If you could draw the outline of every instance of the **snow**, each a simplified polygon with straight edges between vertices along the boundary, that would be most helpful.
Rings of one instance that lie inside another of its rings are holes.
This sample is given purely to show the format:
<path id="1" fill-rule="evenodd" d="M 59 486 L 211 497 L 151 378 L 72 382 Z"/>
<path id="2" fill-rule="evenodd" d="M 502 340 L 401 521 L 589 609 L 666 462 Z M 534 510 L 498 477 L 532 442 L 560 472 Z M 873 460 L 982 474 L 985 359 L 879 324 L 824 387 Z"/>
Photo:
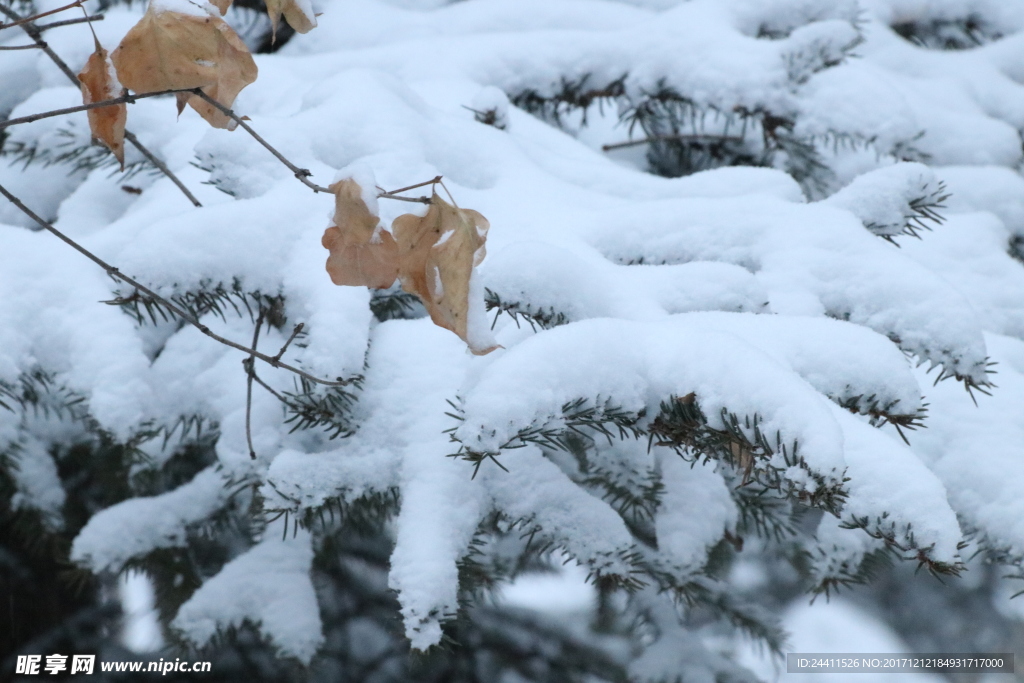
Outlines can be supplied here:
<path id="1" fill-rule="evenodd" d="M 704 563 L 709 548 L 719 541 L 725 531 L 734 528 L 737 516 L 737 511 L 727 486 L 713 465 L 703 464 L 690 465 L 674 454 L 662 454 L 661 463 L 665 493 L 656 518 L 656 528 L 659 550 L 683 572 L 699 569 Z"/>
<path id="2" fill-rule="evenodd" d="M 50 527 L 60 529 L 63 525 L 62 509 L 66 499 L 66 494 L 58 475 L 57 464 L 46 449 L 46 444 L 37 439 L 27 437 L 4 448 L 12 448 L 14 465 L 12 471 L 17 492 L 11 497 L 11 506 L 16 509 L 23 508 L 33 508 L 42 513 L 42 518 Z"/>
<path id="3" fill-rule="evenodd" d="M 406 634 L 417 650 L 437 644 L 444 621 L 459 608 L 458 566 L 482 520 L 495 511 L 545 537 L 589 572 L 626 575 L 637 542 L 617 511 L 536 446 L 497 451 L 523 428 L 558 425 L 562 404 L 581 398 L 655 416 L 662 400 L 692 392 L 715 428 L 723 410 L 759 418 L 762 431 L 799 445 L 807 466 L 785 474 L 798 490 L 813 486 L 810 473 L 850 493 L 840 517 L 821 523 L 818 542 L 832 556 L 817 571 L 853 568 L 876 542 L 837 523 L 867 516 L 870 529 L 927 549 L 931 559 L 955 563 L 962 530 L 1024 555 L 1019 445 L 1024 437 L 1024 268 L 1008 254 L 1010 239 L 1024 235 L 1020 132 L 1024 124 L 1024 71 L 1020 33 L 969 51 L 929 51 L 899 38 L 890 25 L 984 13 L 1003 32 L 1024 27 L 1018 2 L 977 1 L 675 0 L 492 0 L 454 3 L 327 0 L 316 29 L 257 59 L 261 79 L 241 92 L 236 108 L 263 137 L 319 184 L 354 177 L 385 227 L 410 205 L 376 198 L 375 187 L 398 188 L 441 175 L 458 203 L 489 218 L 488 255 L 471 278 L 470 343 L 504 347 L 476 358 L 456 336 L 422 319 L 378 323 L 365 288 L 335 288 L 325 273 L 320 237 L 333 212 L 332 197 L 312 193 L 243 131 L 212 130 L 191 110 L 177 117 L 170 99 L 152 98 L 130 105 L 128 125 L 202 201 L 198 210 L 164 177 L 0 164 L 0 184 L 96 254 L 167 295 L 219 283 L 286 297 L 286 325 L 262 332 L 260 349 L 273 354 L 300 321 L 306 333 L 283 358 L 322 378 L 364 376 L 355 410 L 356 434 L 333 442 L 312 433 L 289 434 L 278 401 L 257 386 L 252 406 L 253 463 L 246 443 L 244 355 L 216 344 L 191 327 L 138 327 L 118 309 L 95 303 L 113 298 L 110 278 L 5 202 L 0 205 L 0 380 L 43 367 L 82 396 L 100 426 L 123 438 L 149 419 L 159 424 L 197 413 L 219 424 L 218 463 L 175 491 L 126 501 L 96 514 L 75 541 L 73 558 L 95 570 L 114 569 L 155 549 L 184 546 L 186 529 L 223 505 L 226 481 L 247 477 L 260 484 L 267 509 L 307 510 L 382 494 L 398 503 L 389 584 L 398 594 Z M 671 180 L 643 173 L 643 155 L 605 155 L 599 146 L 631 138 L 607 103 L 591 129 L 560 130 L 509 103 L 528 89 L 547 96 L 583 76 L 596 89 L 625 76 L 623 108 L 664 87 L 725 113 L 741 107 L 795 120 L 794 133 L 828 145 L 837 171 L 825 199 L 809 203 L 797 181 L 775 168 L 722 168 Z M 195 643 L 248 618 L 291 655 L 308 662 L 322 640 L 311 582 L 312 540 L 302 531 L 283 541 L 273 534 L 230 562 L 184 605 L 174 624 Z M 737 517 L 725 479 L 712 464 L 695 466 L 640 443 L 596 453 L 635 472 L 659 471 L 667 490 L 655 518 L 660 561 L 692 573 Z M 21 116 L 78 103 L 80 94 L 42 54 L 8 50 L 0 61 L 0 113 Z M 56 515 L 64 495 L 33 428 L 3 425 L 25 445 L 19 503 Z M 13 127 L 8 141 L 54 155 L 89 140 L 82 113 Z M 939 224 L 916 240 L 900 235 L 912 200 L 943 182 L 951 194 Z M 565 325 L 536 330 L 484 309 L 485 288 L 508 302 L 563 315 Z M 680 670 L 680 653 L 704 651 L 683 631 L 645 654 L 636 671 Z M 910 433 L 910 447 L 865 419 L 874 408 L 911 416 L 928 403 L 927 428 Z M 112 6 L 95 29 L 111 50 L 144 9 Z M 53 46 L 77 71 L 93 48 L 88 30 L 53 33 Z M 240 344 L 252 338 L 250 318 L 206 316 L 202 323 Z M 994 387 L 975 404 L 957 379 L 933 384 L 935 367 Z M 508 471 L 451 457 L 460 443 L 495 455 Z M 260 365 L 261 378 L 278 391 L 294 389 L 289 373 Z M 468 108 L 496 113 L 496 125 L 482 125 Z M 162 0 L 159 6 L 179 11 L 191 2 Z"/>
<path id="4" fill-rule="evenodd" d="M 189 482 L 167 493 L 151 497 L 133 498 L 105 509 L 93 516 L 75 539 L 71 553 L 72 560 L 85 564 L 95 571 L 119 571 L 128 560 L 159 548 L 187 546 L 186 533 L 188 525 L 204 520 L 222 505 L 226 496 L 224 476 L 214 468 L 208 468 L 198 474 Z"/>
<path id="5" fill-rule="evenodd" d="M 182 632 L 196 645 L 203 646 L 221 630 L 247 622 L 259 625 L 261 630 L 284 655 L 294 657 L 306 665 L 324 640 L 315 592 L 309 576 L 313 555 L 310 536 L 305 530 L 282 540 L 280 529 L 271 526 L 264 540 L 225 565 L 218 574 L 203 584 L 179 610 L 171 625 Z"/>
<path id="6" fill-rule="evenodd" d="M 829 601 L 817 601 L 813 605 L 799 604 L 789 609 L 783 619 L 783 625 L 791 634 L 789 653 L 868 653 L 909 654 L 907 645 L 879 619 L 845 600 L 838 599 Z M 838 673 L 786 673 L 784 662 L 781 670 L 764 656 L 747 647 L 741 658 L 742 663 L 766 680 L 785 682 L 798 681 L 805 683 L 839 683 L 850 680 L 850 674 Z M 880 672 L 861 676 L 875 683 L 898 683 L 905 680 L 906 674 Z M 938 683 L 945 679 L 939 675 L 928 673 L 914 673 L 914 680 L 924 683 Z"/>

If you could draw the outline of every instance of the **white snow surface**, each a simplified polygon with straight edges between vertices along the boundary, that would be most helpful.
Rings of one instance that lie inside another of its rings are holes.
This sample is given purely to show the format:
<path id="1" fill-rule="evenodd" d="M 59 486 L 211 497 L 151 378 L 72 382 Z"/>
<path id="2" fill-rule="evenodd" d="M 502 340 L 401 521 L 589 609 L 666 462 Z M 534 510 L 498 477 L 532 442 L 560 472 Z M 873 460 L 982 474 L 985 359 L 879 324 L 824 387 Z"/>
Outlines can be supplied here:
<path id="1" fill-rule="evenodd" d="M 119 571 L 128 560 L 159 548 L 183 547 L 187 544 L 186 529 L 189 524 L 204 520 L 224 502 L 226 482 L 222 474 L 212 467 L 200 472 L 189 482 L 167 493 L 156 496 L 130 499 L 102 511 L 93 516 L 75 539 L 71 553 L 72 560 L 86 564 L 95 571 Z"/>
<path id="2" fill-rule="evenodd" d="M 247 622 L 260 625 L 261 629 L 285 655 L 292 656 L 307 665 L 323 641 L 318 605 L 309 573 L 313 557 L 310 535 L 303 530 L 282 540 L 280 526 L 270 527 L 264 540 L 228 563 L 201 587 L 182 605 L 171 626 L 183 632 L 188 639 L 201 647 L 221 629 Z"/>
<path id="3" fill-rule="evenodd" d="M 267 508 L 315 509 L 330 499 L 392 494 L 400 501 L 389 585 L 398 591 L 408 637 L 421 650 L 439 642 L 442 620 L 457 608 L 457 566 L 481 518 L 495 509 L 536 528 L 590 571 L 626 573 L 633 540 L 619 514 L 532 445 L 499 455 L 507 470 L 455 460 L 446 429 L 474 448 L 494 451 L 523 427 L 556 422 L 563 403 L 582 398 L 655 413 L 661 401 L 693 392 L 713 426 L 723 410 L 760 418 L 763 431 L 799 445 L 809 471 L 835 484 L 850 476 L 845 516 L 884 518 L 902 543 L 908 528 L 935 560 L 955 561 L 961 526 L 1024 555 L 1021 448 L 1024 439 L 1024 266 L 1008 254 L 1011 239 L 1024 236 L 1020 131 L 1024 126 L 1024 11 L 1018 0 L 690 0 L 479 0 L 471 2 L 324 0 L 316 29 L 269 55 L 255 55 L 261 77 L 235 103 L 256 130 L 321 186 L 343 176 L 393 189 L 441 175 L 459 204 L 489 219 L 488 255 L 473 278 L 474 334 L 484 335 L 484 287 L 507 301 L 562 315 L 566 325 L 536 331 L 501 314 L 493 331 L 502 348 L 479 358 L 427 319 L 376 323 L 366 288 L 335 288 L 326 275 L 320 237 L 333 211 L 332 197 L 312 193 L 243 131 L 212 130 L 190 109 L 177 118 L 169 99 L 149 98 L 130 106 L 128 126 L 204 203 L 198 210 L 164 177 L 0 163 L 0 184 L 96 254 L 167 295 L 219 283 L 285 296 L 288 325 L 262 334 L 260 349 L 279 350 L 295 322 L 308 332 L 283 358 L 325 378 L 365 375 L 355 410 L 359 430 L 344 440 L 290 432 L 276 400 L 257 386 L 252 408 L 255 464 L 246 445 L 244 356 L 188 328 L 138 326 L 108 301 L 115 287 L 102 271 L 4 202 L 0 203 L 0 381 L 42 367 L 84 397 L 99 425 L 124 438 L 148 420 L 164 425 L 196 412 L 220 424 L 219 464 L 169 494 L 127 501 L 95 515 L 74 543 L 73 557 L 94 569 L 113 569 L 156 548 L 184 545 L 184 530 L 222 505 L 228 479 L 261 478 Z M 666 86 L 705 106 L 767 111 L 795 120 L 794 132 L 832 142 L 837 131 L 856 149 L 836 147 L 838 193 L 808 203 L 798 183 L 777 168 L 724 168 L 673 179 L 654 176 L 599 149 L 631 135 L 594 111 L 596 133 L 574 136 L 507 103 L 528 89 L 547 96 L 584 75 L 597 88 L 621 78 L 630 99 Z M 307 662 L 320 642 L 308 537 L 268 539 L 234 560 L 192 597 L 174 622 L 191 640 L 204 643 L 221 626 L 254 619 L 286 651 Z M 735 518 L 720 474 L 668 459 L 661 468 L 671 485 L 656 526 L 675 565 L 692 569 Z M 79 103 L 81 94 L 41 53 L 0 51 L 0 115 L 22 116 Z M 987 13 L 1006 37 L 971 50 L 936 51 L 910 44 L 890 24 L 962 17 L 972 11 Z M 913 190 L 938 180 L 947 183 L 946 222 L 894 247 L 865 227 L 898 225 Z M 89 140 L 85 113 L 80 113 L 16 126 L 5 145 L 52 155 Z M 909 433 L 910 447 L 835 404 L 868 411 L 868 398 L 897 414 L 912 415 L 928 402 L 927 428 Z M 51 45 L 77 72 L 94 47 L 88 30 L 78 25 L 47 35 Z M 60 484 L 41 460 L 19 489 L 40 510 L 57 510 Z M 136 4 L 110 7 L 94 29 L 111 50 L 145 10 Z M 240 344 L 252 338 L 248 316 L 202 321 Z M 933 385 L 935 366 L 975 382 L 996 382 L 976 406 L 956 378 Z M 367 197 L 386 226 L 411 205 Z M 290 374 L 264 366 L 260 375 L 277 391 L 294 389 Z M 495 107 L 505 128 L 480 124 L 466 107 Z M 699 502 L 683 493 L 703 481 L 704 516 L 682 519 Z M 822 69 L 859 35 L 858 58 Z M 450 418 L 448 401 L 462 401 L 463 423 Z M 22 33 L 0 33 L 0 45 L 21 44 Z M 651 467 L 650 457 L 637 451 L 633 467 Z M 864 548 L 850 540 L 851 563 Z"/>

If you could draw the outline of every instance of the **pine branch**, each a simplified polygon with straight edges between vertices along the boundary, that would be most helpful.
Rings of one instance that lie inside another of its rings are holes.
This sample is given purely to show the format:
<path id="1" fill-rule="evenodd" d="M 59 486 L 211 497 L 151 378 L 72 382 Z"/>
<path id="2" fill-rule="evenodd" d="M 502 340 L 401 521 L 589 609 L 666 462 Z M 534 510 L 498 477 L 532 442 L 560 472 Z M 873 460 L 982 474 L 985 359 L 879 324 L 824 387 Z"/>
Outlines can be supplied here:
<path id="1" fill-rule="evenodd" d="M 847 559 L 839 563 L 829 562 L 825 572 L 816 577 L 816 583 L 810 587 L 809 592 L 815 597 L 824 594 L 827 600 L 834 594 L 842 590 L 873 582 L 881 572 L 891 566 L 894 555 L 893 549 L 887 545 L 881 548 L 867 553 L 853 566 Z M 824 548 L 816 548 L 822 562 L 829 560 Z"/>
<path id="2" fill-rule="evenodd" d="M 959 18 L 940 18 L 928 20 L 903 22 L 893 25 L 892 29 L 899 35 L 910 42 L 925 49 L 958 50 L 971 49 L 1002 38 L 1002 33 L 994 27 L 989 26 L 981 15 L 971 11 L 967 16 Z"/>
<path id="3" fill-rule="evenodd" d="M 893 237 L 902 234 L 921 239 L 920 231 L 933 229 L 929 223 L 940 225 L 946 220 L 939 210 L 947 208 L 945 202 L 951 195 L 946 189 L 945 183 L 940 181 L 935 189 L 931 188 L 929 184 L 924 183 L 921 188 L 921 194 L 907 202 L 908 213 L 903 217 L 904 221 L 901 225 L 882 225 L 872 222 L 866 223 L 865 227 L 893 244 L 899 246 Z"/>
<path id="4" fill-rule="evenodd" d="M 571 322 L 566 314 L 556 311 L 552 308 L 534 308 L 532 304 L 508 301 L 503 300 L 500 295 L 488 288 L 485 288 L 485 305 L 487 311 L 496 310 L 495 317 L 492 323 L 491 330 L 496 325 L 499 315 L 503 313 L 509 315 L 519 328 L 519 318 L 522 317 L 535 332 L 539 326 L 542 329 L 549 329 Z"/>
<path id="5" fill-rule="evenodd" d="M 457 427 L 446 430 L 451 441 L 459 444 L 459 450 L 449 456 L 465 459 L 475 464 L 474 477 L 483 462 L 489 458 L 504 469 L 497 458 L 503 451 L 525 447 L 530 444 L 562 451 L 572 451 L 571 437 L 576 436 L 590 437 L 603 435 L 610 444 L 614 439 L 639 438 L 646 432 L 638 425 L 645 413 L 633 413 L 613 404 L 610 399 L 603 400 L 599 397 L 593 402 L 585 398 L 578 398 L 567 402 L 562 406 L 559 414 L 541 423 L 522 428 L 500 445 L 497 451 L 475 451 L 460 440 L 456 435 Z M 462 409 L 456 403 L 448 402 L 456 412 L 447 414 L 462 421 Z"/>
<path id="6" fill-rule="evenodd" d="M 726 586 L 706 576 L 696 576 L 681 582 L 672 574 L 649 566 L 649 570 L 656 580 L 660 591 L 670 593 L 676 601 L 688 607 L 690 611 L 703 608 L 715 619 L 727 621 L 735 628 L 745 633 L 754 640 L 764 643 L 774 655 L 782 655 L 786 637 L 786 632 L 756 605 L 743 603 L 730 596 Z"/>
<path id="7" fill-rule="evenodd" d="M 208 314 L 212 314 L 224 321 L 229 310 L 237 317 L 247 315 L 250 321 L 255 321 L 258 311 L 265 307 L 269 315 L 268 322 L 278 328 L 283 322 L 281 312 L 284 306 L 284 297 L 280 295 L 267 295 L 257 290 L 245 291 L 240 279 L 235 278 L 229 287 L 222 282 L 215 283 L 208 279 L 201 280 L 196 289 L 168 296 L 166 300 L 171 302 L 197 320 Z M 137 290 L 126 296 L 115 290 L 115 298 L 102 303 L 119 306 L 139 324 L 166 322 L 180 318 L 159 299 L 155 299 Z"/>
<path id="8" fill-rule="evenodd" d="M 879 402 L 875 394 L 866 397 L 862 395 L 847 397 L 841 400 L 831 397 L 842 407 L 856 414 L 867 415 L 870 419 L 870 424 L 875 427 L 881 427 L 887 424 L 892 424 L 904 442 L 910 445 L 906 435 L 904 429 L 912 431 L 925 427 L 925 420 L 927 416 L 929 403 L 922 404 L 914 413 L 898 413 L 894 410 L 900 399 L 893 400 L 883 404 Z"/>
<path id="9" fill-rule="evenodd" d="M 860 517 L 854 516 L 843 520 L 839 527 L 846 529 L 861 529 L 871 537 L 882 541 L 889 547 L 902 553 L 903 559 L 916 560 L 919 564 L 919 568 L 926 568 L 934 577 L 949 576 L 959 576 L 966 567 L 962 561 L 952 563 L 931 559 L 930 554 L 933 546 L 921 546 L 917 541 L 910 523 L 900 526 L 888 518 L 888 513 L 884 512 L 873 520 L 866 516 Z"/>
<path id="10" fill-rule="evenodd" d="M 20 374 L 16 385 L 0 379 L 0 405 L 13 412 L 24 414 L 31 412 L 34 417 L 42 416 L 47 419 L 53 418 L 78 422 L 84 422 L 90 419 L 85 403 L 85 397 L 57 382 L 54 375 L 38 368 Z M 6 402 L 1 399 L 6 398 Z"/>
<path id="11" fill-rule="evenodd" d="M 778 433 L 771 439 L 761 430 L 759 415 L 740 417 L 723 409 L 721 415 L 722 428 L 711 427 L 692 393 L 682 397 L 673 397 L 661 403 L 661 410 L 647 429 L 649 444 L 670 447 L 686 459 L 719 460 L 728 464 L 742 474 L 741 487 L 752 483 L 812 507 L 817 507 L 837 515 L 847 494 L 842 482 L 827 481 L 823 476 L 813 471 L 799 453 L 798 443 L 786 444 Z M 800 467 L 815 484 L 814 491 L 808 491 L 804 485 L 794 484 L 785 474 L 790 467 Z M 773 464 L 774 455 L 780 455 L 781 464 Z"/>
<path id="12" fill-rule="evenodd" d="M 286 409 L 285 424 L 292 424 L 289 434 L 299 430 L 318 428 L 329 431 L 329 439 L 351 436 L 357 428 L 350 412 L 357 399 L 356 395 L 339 387 L 332 387 L 323 392 L 317 392 L 312 384 L 298 377 L 295 381 L 296 388 L 294 392 L 276 392 L 263 385 L 280 400 Z M 357 389 L 362 387 L 357 379 L 352 385 Z"/>
<path id="13" fill-rule="evenodd" d="M 742 550 L 744 534 L 754 533 L 763 538 L 769 538 L 779 543 L 798 536 L 797 523 L 801 508 L 797 507 L 792 500 L 782 497 L 767 487 L 732 485 L 730 491 L 733 500 L 736 505 L 739 516 L 736 527 L 737 535 L 734 539 L 734 544 Z"/>
<path id="14" fill-rule="evenodd" d="M 329 386 L 344 386 L 354 381 L 340 379 L 333 381 L 318 378 L 300 369 L 216 334 L 180 307 L 160 296 L 134 279 L 125 275 L 65 235 L 32 211 L 0 184 L 0 194 L 2 194 L 24 213 L 34 220 L 41 228 L 45 229 L 101 267 L 108 275 L 129 285 L 148 297 L 159 302 L 178 317 L 197 328 L 200 332 L 220 343 L 248 354 L 265 362 L 276 368 L 283 368 L 312 382 Z"/>
<path id="15" fill-rule="evenodd" d="M 586 125 L 587 109 L 596 102 L 600 108 L 607 103 L 625 95 L 625 75 L 602 86 L 588 88 L 589 74 L 575 81 L 562 78 L 559 89 L 553 95 L 543 95 L 533 89 L 524 90 L 510 97 L 510 103 L 541 118 L 560 126 L 562 117 L 573 111 L 582 111 L 582 124 Z"/>
<path id="16" fill-rule="evenodd" d="M 371 290 L 370 308 L 377 320 L 381 322 L 393 319 L 407 319 L 417 317 L 422 317 L 424 313 L 422 304 L 417 296 L 405 292 L 400 289 L 393 289 L 389 290 Z"/>
<path id="17" fill-rule="evenodd" d="M 122 170 L 118 161 L 107 147 L 89 142 L 72 146 L 79 139 L 71 130 L 59 129 L 58 134 L 69 138 L 69 142 L 56 144 L 57 150 L 64 149 L 58 153 L 50 149 L 39 150 L 38 144 L 29 145 L 20 141 L 9 143 L 0 148 L 0 156 L 12 157 L 11 164 L 21 163 L 25 169 L 32 163 L 41 162 L 46 166 L 62 164 L 71 164 L 69 174 L 103 168 L 112 168 L 111 176 L 120 174 L 122 181 L 126 181 L 148 168 L 157 174 L 160 170 L 155 168 L 145 159 L 128 163 Z"/>

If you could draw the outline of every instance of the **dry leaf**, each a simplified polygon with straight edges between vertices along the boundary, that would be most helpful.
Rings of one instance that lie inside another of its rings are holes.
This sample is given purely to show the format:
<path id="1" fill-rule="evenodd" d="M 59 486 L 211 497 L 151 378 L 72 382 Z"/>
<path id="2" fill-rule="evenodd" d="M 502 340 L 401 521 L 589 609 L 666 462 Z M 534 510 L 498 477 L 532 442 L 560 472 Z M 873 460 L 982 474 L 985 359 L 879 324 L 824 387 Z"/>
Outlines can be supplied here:
<path id="1" fill-rule="evenodd" d="M 232 0 L 209 0 L 209 2 L 217 8 L 222 16 L 225 15 L 232 3 Z"/>
<path id="2" fill-rule="evenodd" d="M 325 267 L 335 285 L 364 286 L 381 289 L 389 287 L 394 283 L 398 273 L 398 247 L 392 235 L 383 229 L 378 229 L 379 217 L 373 214 L 363 199 L 361 186 L 354 179 L 345 179 L 331 185 L 329 189 L 335 194 L 336 202 L 334 225 L 326 230 L 322 239 L 323 246 L 331 251 Z"/>
<path id="3" fill-rule="evenodd" d="M 276 30 L 282 14 L 288 23 L 296 32 L 304 34 L 316 27 L 316 21 L 303 11 L 296 0 L 265 0 L 267 10 L 272 26 L 272 42 L 276 41 Z"/>
<path id="4" fill-rule="evenodd" d="M 404 290 L 418 296 L 423 302 L 434 323 L 452 331 L 469 344 L 471 352 L 480 355 L 493 351 L 497 346 L 481 346 L 469 338 L 468 327 L 470 300 L 470 282 L 474 269 L 485 256 L 485 239 L 490 223 L 478 212 L 453 206 L 434 193 L 429 210 L 424 217 L 406 214 L 395 219 L 392 228 L 399 250 L 399 276 Z"/>
<path id="5" fill-rule="evenodd" d="M 220 17 L 155 10 L 152 3 L 143 18 L 131 29 L 111 56 L 119 81 L 138 94 L 177 89 L 199 88 L 229 109 L 241 90 L 257 78 L 257 68 L 248 49 L 234 31 Z M 233 129 L 236 123 L 212 105 L 195 96 L 185 93 L 178 96 L 179 113 L 186 102 L 214 127 Z"/>
<path id="6" fill-rule="evenodd" d="M 122 87 L 114 73 L 114 69 L 107 52 L 97 41 L 95 51 L 90 56 L 84 69 L 78 74 L 85 104 L 89 104 L 119 97 L 122 93 Z M 122 103 L 88 110 L 87 113 L 91 134 L 111 150 L 124 170 L 124 136 L 127 113 L 126 105 Z"/>

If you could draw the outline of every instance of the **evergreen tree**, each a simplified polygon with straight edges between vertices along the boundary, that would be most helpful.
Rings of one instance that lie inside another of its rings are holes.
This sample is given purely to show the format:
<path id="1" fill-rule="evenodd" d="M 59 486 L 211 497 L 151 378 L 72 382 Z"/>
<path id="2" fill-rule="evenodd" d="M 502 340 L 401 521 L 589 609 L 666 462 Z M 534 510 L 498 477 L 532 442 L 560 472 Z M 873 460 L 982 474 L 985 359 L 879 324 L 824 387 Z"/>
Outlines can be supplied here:
<path id="1" fill-rule="evenodd" d="M 895 0 L 632 0 L 419 2 L 314 2 L 321 25 L 303 36 L 270 21 L 262 3 L 238 3 L 224 16 L 256 54 L 261 73 L 234 106 L 289 167 L 241 130 L 217 130 L 158 96 L 129 104 L 129 124 L 146 148 L 127 146 L 124 169 L 93 139 L 83 111 L 2 128 L 0 242 L 0 557 L 8 617 L 0 657 L 9 672 L 18 653 L 97 652 L 101 661 L 137 658 L 121 646 L 117 575 L 139 569 L 153 582 L 167 649 L 149 656 L 213 661 L 213 680 L 492 681 L 754 681 L 735 653 L 749 639 L 777 655 L 787 650 L 778 617 L 790 600 L 847 591 L 923 651 L 1007 651 L 1019 642 L 1020 620 L 1008 598 L 1024 560 L 1019 445 L 1024 434 L 1024 181 L 1020 177 L 1024 123 L 1024 2 L 950 0 L 913 11 Z M 441 175 L 453 203 L 488 216 L 488 255 L 469 281 L 471 346 L 491 329 L 501 348 L 477 357 L 407 288 L 334 287 L 324 270 L 320 236 L 330 201 L 303 188 L 351 179 L 377 198 L 383 226 L 411 208 L 383 187 L 405 187 Z M 0 115 L 9 120 L 78 104 L 82 94 L 63 77 L 82 68 L 94 40 L 83 24 L 48 27 L 45 19 L 0 29 L 0 48 L 44 41 L 49 47 L 0 52 Z M 531 572 L 555 571 L 568 558 L 584 567 L 598 602 L 589 621 L 538 615 L 493 599 L 502 585 Z M 146 8 L 88 0 L 98 41 L 111 51 Z M 41 229 L 48 223 L 120 270 L 106 273 Z M 8 22 L 54 8 L 45 3 L 2 4 Z M 967 633 L 929 615 L 949 613 L 987 625 Z M 759 568 L 755 585 L 738 579 L 743 566 Z"/>

